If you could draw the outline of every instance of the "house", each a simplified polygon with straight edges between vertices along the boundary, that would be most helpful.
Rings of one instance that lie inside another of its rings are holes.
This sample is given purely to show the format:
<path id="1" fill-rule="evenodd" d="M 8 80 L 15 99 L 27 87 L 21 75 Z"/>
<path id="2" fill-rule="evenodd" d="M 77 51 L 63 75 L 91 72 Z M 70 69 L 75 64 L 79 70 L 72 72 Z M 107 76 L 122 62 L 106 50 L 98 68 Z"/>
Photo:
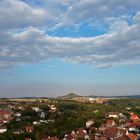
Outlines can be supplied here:
<path id="1" fill-rule="evenodd" d="M 51 123 L 47 121 L 49 120 L 39 120 L 39 123 L 47 123 L 45 124 Z"/>
<path id="2" fill-rule="evenodd" d="M 128 132 L 137 132 L 139 130 L 134 126 L 130 126 L 128 130 L 130 131 Z"/>
<path id="3" fill-rule="evenodd" d="M 25 108 L 23 106 L 19 105 L 15 104 L 17 105 L 10 105 L 9 108 L 16 110 L 24 110 Z"/>
<path id="4" fill-rule="evenodd" d="M 31 133 L 32 133 L 33 129 L 33 126 L 26 126 L 25 128 L 26 132 Z"/>
<path id="5" fill-rule="evenodd" d="M 107 140 L 107 138 L 102 136 L 96 135 L 95 134 L 94 140 Z"/>
<path id="6" fill-rule="evenodd" d="M 25 138 L 25 140 L 31 140 L 31 138 Z"/>
<path id="7" fill-rule="evenodd" d="M 94 101 L 95 103 L 95 98 L 90 97 L 89 100 L 89 102 L 93 103 Z"/>
<path id="8" fill-rule="evenodd" d="M 20 110 L 23 110 L 26 109 L 22 106 L 18 106 L 19 111 Z"/>
<path id="9" fill-rule="evenodd" d="M 107 115 L 108 118 L 122 118 L 126 119 L 126 117 L 123 113 L 119 112 L 109 112 Z"/>
<path id="10" fill-rule="evenodd" d="M 20 122 L 22 120 L 20 118 L 16 118 L 16 122 Z"/>
<path id="11" fill-rule="evenodd" d="M 97 131 L 99 132 L 95 134 L 97 140 L 99 140 L 97 139 L 101 140 L 98 138 L 103 137 L 102 139 L 106 139 L 104 138 L 109 139 L 114 139 L 115 140 L 123 135 L 126 135 L 127 134 L 127 130 L 126 129 L 122 129 L 115 127 L 107 127 L 109 128 L 105 128 L 105 129 L 101 131 L 102 130 Z"/>
<path id="12" fill-rule="evenodd" d="M 6 123 L 9 122 L 12 118 L 12 112 L 3 110 L 0 110 L 0 122 Z"/>
<path id="13" fill-rule="evenodd" d="M 86 140 L 91 140 L 94 139 L 90 136 L 92 135 L 86 134 L 84 138 Z"/>
<path id="14" fill-rule="evenodd" d="M 97 128 L 92 126 L 89 128 L 89 132 L 90 134 L 93 133 L 97 131 Z"/>
<path id="15" fill-rule="evenodd" d="M 139 130 L 138 129 L 140 126 L 140 122 L 132 122 L 134 123 L 129 122 L 131 123 L 126 123 L 126 128 L 128 128 L 128 131 L 131 132 L 136 132 L 136 134 Z"/>
<path id="16" fill-rule="evenodd" d="M 70 133 L 72 134 L 65 134 L 64 138 L 62 139 L 65 140 L 78 140 L 78 136 L 75 132 L 74 130 Z"/>
<path id="17" fill-rule="evenodd" d="M 129 140 L 127 136 L 126 135 L 122 135 L 118 137 L 113 140 Z"/>
<path id="18" fill-rule="evenodd" d="M 4 125 L 2 126 L 0 126 L 0 133 L 5 133 L 7 131 L 7 127 Z"/>
<path id="19" fill-rule="evenodd" d="M 24 133 L 25 132 L 21 129 L 19 129 L 15 131 L 14 130 L 13 134 L 18 134 L 19 135 Z"/>
<path id="20" fill-rule="evenodd" d="M 77 132 L 78 136 L 79 137 L 84 138 L 87 133 L 87 131 L 83 128 L 78 128 Z"/>
<path id="21" fill-rule="evenodd" d="M 76 131 L 72 131 L 71 134 L 71 138 L 75 140 L 78 140 L 78 135 L 74 132 Z"/>
<path id="22" fill-rule="evenodd" d="M 73 139 L 71 135 L 68 135 L 66 133 L 63 139 L 64 140 L 72 140 Z"/>
<path id="23" fill-rule="evenodd" d="M 95 99 L 95 102 L 98 104 L 103 104 L 105 101 L 106 100 L 102 98 L 99 98 Z"/>
<path id="24" fill-rule="evenodd" d="M 49 112 L 54 112 L 58 109 L 54 106 L 56 105 L 51 104 L 53 105 L 49 105 L 50 109 Z"/>
<path id="25" fill-rule="evenodd" d="M 40 110 L 40 108 L 38 107 L 32 107 L 32 111 L 33 110 L 37 112 L 41 111 Z"/>
<path id="26" fill-rule="evenodd" d="M 124 123 L 126 122 L 126 118 L 121 118 L 119 119 L 119 123 L 125 124 Z"/>
<path id="27" fill-rule="evenodd" d="M 109 112 L 108 117 L 111 118 L 119 118 L 119 113 L 117 112 Z"/>
<path id="28" fill-rule="evenodd" d="M 127 112 L 131 115 L 134 115 L 136 113 L 132 112 Z"/>
<path id="29" fill-rule="evenodd" d="M 133 127 L 139 127 L 140 129 L 140 122 L 132 122 L 131 124 L 130 122 L 128 126 Z"/>
<path id="30" fill-rule="evenodd" d="M 17 112 L 13 115 L 16 117 L 21 117 L 21 113 Z"/>
<path id="31" fill-rule="evenodd" d="M 128 110 L 131 110 L 131 107 L 127 107 L 124 109 Z"/>
<path id="32" fill-rule="evenodd" d="M 118 116 L 121 118 L 126 118 L 126 117 L 123 113 L 119 113 Z"/>
<path id="33" fill-rule="evenodd" d="M 132 133 L 130 133 L 126 136 L 130 139 L 128 140 L 137 140 L 138 137 L 134 134 Z"/>
<path id="34" fill-rule="evenodd" d="M 34 120 L 33 125 L 39 125 L 41 123 L 37 121 L 35 121 Z"/>
<path id="35" fill-rule="evenodd" d="M 54 123 L 56 121 L 52 119 L 48 119 L 47 122 L 48 123 Z"/>
<path id="36" fill-rule="evenodd" d="M 96 131 L 96 133 L 100 134 L 101 132 L 105 131 L 106 127 L 103 123 Z"/>
<path id="37" fill-rule="evenodd" d="M 117 124 L 113 121 L 115 120 L 107 120 L 105 126 L 107 127 L 111 127 L 116 125 Z"/>
<path id="38" fill-rule="evenodd" d="M 130 118 L 130 120 L 134 121 L 138 121 L 139 119 L 140 118 L 136 115 L 131 115 Z"/>
<path id="39" fill-rule="evenodd" d="M 98 113 L 100 111 L 98 110 L 94 110 L 94 113 Z"/>
<path id="40" fill-rule="evenodd" d="M 86 128 L 90 128 L 94 123 L 94 121 L 92 120 L 88 120 L 86 123 Z"/>
<path id="41" fill-rule="evenodd" d="M 40 113 L 40 118 L 45 119 L 46 114 L 43 112 Z"/>
<path id="42" fill-rule="evenodd" d="M 100 128 L 99 126 L 99 130 L 103 131 L 104 130 L 108 127 L 112 127 L 116 125 L 117 124 L 113 121 L 115 120 L 108 119 L 105 124 L 102 124 Z"/>

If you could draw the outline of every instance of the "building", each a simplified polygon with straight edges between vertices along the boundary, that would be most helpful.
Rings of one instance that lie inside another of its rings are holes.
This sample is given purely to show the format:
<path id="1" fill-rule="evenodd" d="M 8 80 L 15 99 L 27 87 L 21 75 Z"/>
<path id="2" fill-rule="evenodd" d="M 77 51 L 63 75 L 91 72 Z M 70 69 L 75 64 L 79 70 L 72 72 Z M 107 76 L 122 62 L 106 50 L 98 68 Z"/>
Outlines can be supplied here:
<path id="1" fill-rule="evenodd" d="M 94 121 L 92 120 L 88 120 L 86 123 L 86 128 L 90 128 L 94 123 Z"/>
<path id="2" fill-rule="evenodd" d="M 31 140 L 31 138 L 25 138 L 25 140 Z"/>
<path id="3" fill-rule="evenodd" d="M 135 121 L 133 122 L 138 121 L 139 121 L 139 117 L 136 115 L 131 115 L 130 118 L 130 120 Z"/>
<path id="4" fill-rule="evenodd" d="M 5 133 L 7 131 L 7 127 L 4 125 L 2 126 L 0 126 L 0 133 Z"/>
<path id="5" fill-rule="evenodd" d="M 5 123 L 10 122 L 10 121 L 12 118 L 12 112 L 7 111 L 3 110 L 0 110 L 0 121 L 1 123 Z"/>
<path id="6" fill-rule="evenodd" d="M 26 131 L 26 132 L 31 133 L 32 133 L 33 129 L 33 126 L 27 126 L 25 127 Z"/>
<path id="7" fill-rule="evenodd" d="M 111 127 L 116 125 L 117 124 L 113 121 L 115 120 L 107 120 L 106 124 L 104 125 L 107 127 Z"/>

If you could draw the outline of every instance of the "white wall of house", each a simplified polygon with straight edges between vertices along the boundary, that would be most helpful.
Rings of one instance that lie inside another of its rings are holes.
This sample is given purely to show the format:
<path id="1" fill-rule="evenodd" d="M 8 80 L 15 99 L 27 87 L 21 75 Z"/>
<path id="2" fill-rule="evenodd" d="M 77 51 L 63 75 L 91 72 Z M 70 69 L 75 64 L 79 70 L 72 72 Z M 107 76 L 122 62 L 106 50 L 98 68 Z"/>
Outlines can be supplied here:
<path id="1" fill-rule="evenodd" d="M 4 133 L 8 130 L 5 128 L 1 129 L 0 128 L 0 133 Z"/>

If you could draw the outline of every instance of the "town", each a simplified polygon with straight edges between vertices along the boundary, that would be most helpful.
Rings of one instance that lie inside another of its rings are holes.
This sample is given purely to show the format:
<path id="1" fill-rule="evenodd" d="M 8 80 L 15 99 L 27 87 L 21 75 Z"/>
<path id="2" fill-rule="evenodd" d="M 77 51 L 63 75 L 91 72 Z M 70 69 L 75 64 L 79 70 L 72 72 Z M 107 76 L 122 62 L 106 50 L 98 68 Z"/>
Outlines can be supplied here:
<path id="1" fill-rule="evenodd" d="M 0 99 L 0 140 L 85 140 L 138 140 L 140 136 L 140 99 L 122 99 L 118 98 L 116 99 L 88 98 L 84 98 L 70 94 L 69 95 L 61 98 L 37 98 L 29 99 L 31 98 L 11 99 Z"/>

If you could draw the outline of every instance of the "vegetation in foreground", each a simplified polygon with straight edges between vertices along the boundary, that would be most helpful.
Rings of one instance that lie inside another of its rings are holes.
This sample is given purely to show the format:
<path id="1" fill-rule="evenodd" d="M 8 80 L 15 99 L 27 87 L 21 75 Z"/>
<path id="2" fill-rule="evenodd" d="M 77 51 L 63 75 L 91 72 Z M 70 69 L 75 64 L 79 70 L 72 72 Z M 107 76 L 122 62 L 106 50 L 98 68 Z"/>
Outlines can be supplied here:
<path id="1" fill-rule="evenodd" d="M 140 99 L 120 99 L 108 100 L 107 102 L 100 104 L 95 103 L 83 102 L 59 100 L 54 100 L 50 99 L 52 100 L 43 101 L 37 100 L 34 102 L 21 102 L 6 100 L 1 101 L 1 109 L 9 108 L 13 111 L 12 118 L 9 122 L 4 124 L 7 128 L 7 132 L 0 134 L 0 140 L 25 140 L 26 137 L 31 138 L 31 140 L 40 140 L 43 138 L 41 137 L 46 137 L 50 136 L 51 137 L 56 136 L 60 139 L 64 138 L 65 134 L 70 134 L 74 129 L 75 133 L 79 128 L 83 128 L 89 131 L 86 127 L 86 122 L 89 120 L 93 120 L 94 122 L 93 126 L 91 127 L 95 128 L 99 128 L 102 124 L 106 124 L 105 123 L 108 118 L 107 114 L 111 112 L 119 112 L 123 113 L 126 117 L 126 118 L 125 122 L 121 122 L 119 118 L 111 118 L 118 126 L 128 121 L 131 115 L 130 112 L 133 112 L 135 115 L 140 116 Z M 27 126 L 33 126 L 33 130 L 29 133 L 26 129 Z M 41 110 L 37 111 L 36 111 L 32 108 L 38 108 Z M 15 115 L 17 112 L 22 115 L 17 116 Z M 93 128 L 92 135 L 93 133 L 93 136 L 95 132 Z M 42 111 L 44 114 L 44 116 L 41 116 Z"/>

